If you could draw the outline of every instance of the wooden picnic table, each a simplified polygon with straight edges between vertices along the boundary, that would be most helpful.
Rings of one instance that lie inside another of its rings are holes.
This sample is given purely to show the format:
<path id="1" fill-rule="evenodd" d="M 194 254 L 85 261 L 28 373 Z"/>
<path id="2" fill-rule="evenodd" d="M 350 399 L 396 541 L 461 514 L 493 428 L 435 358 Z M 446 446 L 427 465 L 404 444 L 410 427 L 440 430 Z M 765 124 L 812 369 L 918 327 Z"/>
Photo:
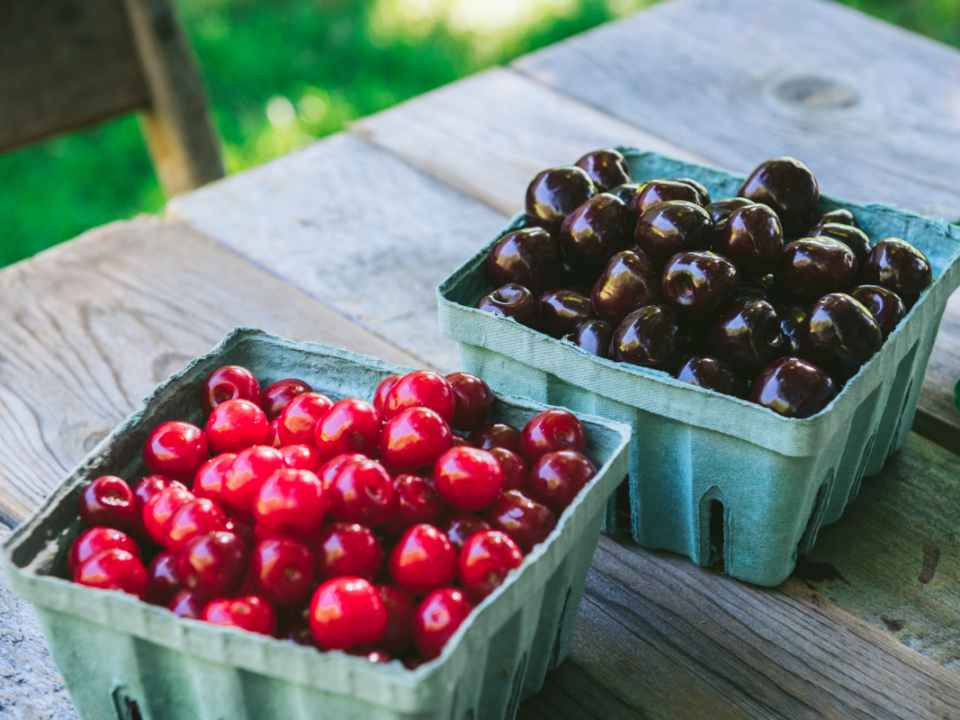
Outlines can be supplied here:
<path id="1" fill-rule="evenodd" d="M 364 119 L 304 150 L 172 200 L 163 219 L 141 218 L 100 228 L 0 272 L 0 512 L 8 526 L 23 520 L 74 465 L 160 381 L 209 348 L 235 325 L 256 326 L 291 339 L 323 342 L 404 364 L 450 370 L 459 366 L 455 346 L 437 330 L 435 285 L 520 210 L 526 183 L 541 168 L 570 163 L 591 148 L 620 145 L 650 149 L 743 172 L 770 156 L 794 154 L 815 170 L 824 193 L 856 200 L 890 202 L 925 214 L 960 215 L 960 52 L 820 0 L 672 0 Z M 959 718 L 960 707 L 960 416 L 953 407 L 952 386 L 960 375 L 960 294 L 947 308 L 925 382 L 913 433 L 837 523 L 823 529 L 813 551 L 778 589 L 752 587 L 670 553 L 642 549 L 624 538 L 602 537 L 591 568 L 570 655 L 540 692 L 520 707 L 522 718 Z M 73 709 L 30 609 L 3 589 L 0 577 L 0 717 L 72 718 Z"/>

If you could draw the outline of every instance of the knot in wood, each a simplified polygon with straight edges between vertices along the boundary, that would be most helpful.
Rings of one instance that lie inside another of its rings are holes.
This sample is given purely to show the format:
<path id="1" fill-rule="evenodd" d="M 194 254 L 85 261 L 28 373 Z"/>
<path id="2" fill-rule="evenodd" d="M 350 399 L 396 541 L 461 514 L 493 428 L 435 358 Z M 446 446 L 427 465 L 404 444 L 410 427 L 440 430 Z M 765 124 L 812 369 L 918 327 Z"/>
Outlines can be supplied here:
<path id="1" fill-rule="evenodd" d="M 780 83 L 775 87 L 774 92 L 777 97 L 785 102 L 810 108 L 822 108 L 829 109 L 844 108 L 856 105 L 859 99 L 857 93 L 851 88 L 844 84 L 834 80 L 815 76 L 803 76 L 786 80 Z"/>

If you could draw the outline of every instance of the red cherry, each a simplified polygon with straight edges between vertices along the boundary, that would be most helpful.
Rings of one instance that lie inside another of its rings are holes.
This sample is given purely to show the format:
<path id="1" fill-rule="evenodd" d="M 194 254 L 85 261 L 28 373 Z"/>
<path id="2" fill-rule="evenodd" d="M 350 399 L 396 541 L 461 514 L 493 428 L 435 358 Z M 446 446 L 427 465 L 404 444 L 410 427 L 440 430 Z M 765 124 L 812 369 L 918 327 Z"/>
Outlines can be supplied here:
<path id="1" fill-rule="evenodd" d="M 386 465 L 399 472 L 410 472 L 427 465 L 433 465 L 440 456 L 452 445 L 452 433 L 446 421 L 434 411 L 421 407 L 407 408 L 385 423 L 381 436 L 381 455 Z"/>
<path id="2" fill-rule="evenodd" d="M 197 472 L 193 484 L 193 492 L 199 498 L 206 498 L 211 500 L 223 509 L 229 506 L 224 495 L 223 486 L 225 476 L 237 455 L 231 453 L 224 453 L 208 460 Z"/>
<path id="3" fill-rule="evenodd" d="M 369 459 L 368 457 L 359 453 L 351 453 L 338 456 L 324 463 L 317 474 L 320 479 L 325 491 L 329 488 L 330 484 L 343 467 L 348 464 Z"/>
<path id="4" fill-rule="evenodd" d="M 494 447 L 488 451 L 499 463 L 503 472 L 504 480 L 503 490 L 513 489 L 525 492 L 529 474 L 528 468 L 524 460 L 514 452 L 501 447 Z"/>
<path id="5" fill-rule="evenodd" d="M 440 527 L 444 531 L 455 551 L 459 553 L 467 540 L 478 532 L 490 530 L 491 526 L 479 516 L 472 513 L 454 513 L 449 515 Z"/>
<path id="6" fill-rule="evenodd" d="M 134 485 L 133 492 L 136 503 L 138 516 L 142 519 L 144 507 L 151 498 L 170 485 L 174 485 L 189 489 L 182 483 L 160 475 L 149 475 L 144 477 Z"/>
<path id="7" fill-rule="evenodd" d="M 445 420 L 449 422 L 453 417 L 456 405 L 455 395 L 449 382 L 443 376 L 431 371 L 421 370 L 412 372 L 400 378 L 386 395 L 383 412 L 384 419 L 389 420 L 407 408 L 422 407 L 432 409 Z"/>
<path id="8" fill-rule="evenodd" d="M 100 526 L 118 529 L 129 533 L 135 531 L 140 524 L 134 493 L 123 479 L 113 476 L 101 476 L 89 483 L 81 493 L 78 504 L 80 517 L 85 526 L 89 528 Z"/>
<path id="9" fill-rule="evenodd" d="M 490 453 L 475 448 L 457 447 L 449 450 L 438 459 L 434 472 L 434 481 L 438 494 L 450 505 L 458 510 L 469 511 L 478 511 L 490 505 L 502 492 L 504 482 L 503 473 L 499 463 Z"/>
<path id="10" fill-rule="evenodd" d="M 445 376 L 453 390 L 455 397 L 455 411 L 450 423 L 452 429 L 463 431 L 469 431 L 477 429 L 486 422 L 492 408 L 494 397 L 490 388 L 480 377 L 464 372 L 459 372 Z"/>
<path id="11" fill-rule="evenodd" d="M 402 474 L 393 479 L 394 502 L 388 518 L 380 525 L 383 531 L 394 536 L 399 536 L 412 526 L 418 524 L 438 525 L 443 513 L 443 505 L 432 484 L 427 480 L 419 476 L 410 474 Z"/>
<path id="12" fill-rule="evenodd" d="M 95 527 L 85 531 L 72 544 L 68 554 L 67 563 L 67 570 L 68 578 L 73 578 L 77 567 L 88 559 L 102 551 L 110 549 L 117 549 L 124 550 L 139 558 L 141 557 L 141 551 L 136 542 L 128 535 L 116 529 L 107 527 Z"/>
<path id="13" fill-rule="evenodd" d="M 310 603 L 310 627 L 315 639 L 322 647 L 330 649 L 345 649 L 358 644 L 377 642 L 384 635 L 388 620 L 387 610 L 374 587 L 366 580 L 356 577 L 344 577 L 325 581 L 315 592 Z"/>
<path id="14" fill-rule="evenodd" d="M 432 659 L 440 655 L 446 643 L 469 615 L 474 607 L 463 592 L 454 588 L 446 587 L 433 592 L 422 601 L 415 611 L 413 628 L 415 646 L 424 658 Z"/>
<path id="15" fill-rule="evenodd" d="M 279 418 L 275 418 L 269 421 L 267 436 L 266 437 L 263 444 L 269 447 L 280 448 L 281 444 L 278 431 Z"/>
<path id="16" fill-rule="evenodd" d="M 327 508 L 324 490 L 318 477 L 310 471 L 286 468 L 278 470 L 262 483 L 253 503 L 253 512 L 255 520 L 267 530 L 278 530 L 285 528 L 295 533 L 308 531 L 321 525 Z"/>
<path id="17" fill-rule="evenodd" d="M 313 392 L 313 388 L 305 382 L 298 379 L 288 378 L 269 385 L 262 393 L 261 406 L 269 419 L 273 420 L 277 418 L 294 397 L 304 393 Z"/>
<path id="18" fill-rule="evenodd" d="M 291 445 L 280 448 L 280 451 L 283 456 L 286 467 L 299 470 L 307 470 L 316 474 L 322 466 L 324 461 L 317 449 L 309 445 L 301 445 Z"/>
<path id="19" fill-rule="evenodd" d="M 249 564 L 249 551 L 245 542 L 238 536 L 233 533 L 222 531 L 194 538 L 189 541 L 179 556 L 177 570 L 185 588 L 198 595 L 207 598 L 229 596 L 234 594 L 244 581 Z"/>
<path id="20" fill-rule="evenodd" d="M 451 447 L 472 447 L 468 441 L 463 437 L 453 433 Z"/>
<path id="21" fill-rule="evenodd" d="M 218 531 L 225 530 L 226 517 L 221 509 L 209 499 L 203 498 L 196 498 L 179 507 L 170 518 L 166 525 L 164 546 L 169 550 L 178 554 L 192 538 Z"/>
<path id="22" fill-rule="evenodd" d="M 207 377 L 201 390 L 201 406 L 205 414 L 209 414 L 218 405 L 233 399 L 244 399 L 255 403 L 259 405 L 261 401 L 261 391 L 260 386 L 255 377 L 249 370 L 240 366 L 233 365 L 221 367 L 214 371 Z"/>
<path id="23" fill-rule="evenodd" d="M 314 575 L 314 555 L 305 545 L 291 538 L 277 537 L 260 540 L 253 549 L 251 560 L 251 570 L 257 586 L 270 601 L 280 606 L 293 605 L 306 599 L 310 593 Z"/>
<path id="24" fill-rule="evenodd" d="M 77 567 L 73 578 L 76 583 L 90 587 L 107 590 L 119 590 L 143 599 L 148 585 L 147 573 L 140 558 L 125 550 L 113 548 L 104 550 L 87 559 Z"/>
<path id="25" fill-rule="evenodd" d="M 149 603 L 166 607 L 170 604 L 176 594 L 183 589 L 177 570 L 178 558 L 176 554 L 170 551 L 163 551 L 154 557 L 147 569 L 148 584 L 144 600 Z"/>
<path id="26" fill-rule="evenodd" d="M 228 518 L 225 524 L 225 530 L 234 534 L 240 537 L 248 547 L 252 548 L 255 543 L 255 533 L 256 523 L 251 513 L 235 513 Z"/>
<path id="27" fill-rule="evenodd" d="M 572 450 L 567 450 L 544 454 L 531 469 L 526 493 L 530 498 L 547 506 L 558 516 L 566 509 L 582 489 L 596 474 L 596 468 L 590 460 L 580 453 Z"/>
<path id="28" fill-rule="evenodd" d="M 586 445 L 586 431 L 581 422 L 571 413 L 565 410 L 554 409 L 542 412 L 530 419 L 522 431 L 520 443 L 521 455 L 532 466 L 543 454 L 564 450 L 573 450 L 582 453 Z"/>
<path id="29" fill-rule="evenodd" d="M 413 620 L 416 607 L 416 602 L 409 594 L 400 588 L 394 586 L 381 584 L 375 586 L 378 593 L 386 608 L 388 618 L 387 627 L 383 635 L 377 643 L 378 647 L 393 656 L 399 655 L 413 644 Z"/>
<path id="30" fill-rule="evenodd" d="M 330 514 L 340 522 L 358 522 L 370 527 L 376 527 L 388 517 L 394 503 L 394 492 L 391 477 L 377 461 L 365 459 L 344 463 L 336 474 L 332 478 L 327 489 Z"/>
<path id="31" fill-rule="evenodd" d="M 501 585 L 509 572 L 523 564 L 523 554 L 515 542 L 503 532 L 492 530 L 474 534 L 465 544 L 459 558 L 460 583 L 477 601 L 484 598 Z"/>
<path id="32" fill-rule="evenodd" d="M 164 545 L 167 540 L 167 527 L 171 518 L 180 507 L 195 499 L 195 495 L 178 483 L 169 486 L 157 493 L 145 504 L 142 518 L 144 526 L 151 537 L 157 544 Z"/>
<path id="33" fill-rule="evenodd" d="M 217 405 L 209 416 L 205 429 L 209 446 L 213 453 L 235 453 L 250 446 L 264 444 L 269 428 L 267 417 L 260 406 L 244 399 L 233 399 Z"/>
<path id="34" fill-rule="evenodd" d="M 373 458 L 378 457 L 380 432 L 382 425 L 381 415 L 371 404 L 354 398 L 338 401 L 316 425 L 315 441 L 318 451 L 327 459 L 346 453 L 360 453 Z"/>
<path id="35" fill-rule="evenodd" d="M 302 444 L 314 445 L 315 441 L 315 429 L 317 424 L 333 405 L 332 401 L 322 393 L 309 392 L 296 395 L 279 415 L 277 430 L 281 445 Z"/>
<path id="36" fill-rule="evenodd" d="M 279 450 L 263 446 L 254 446 L 240 451 L 224 475 L 223 494 L 228 504 L 234 509 L 239 511 L 250 512 L 261 484 L 274 473 L 284 467 L 284 458 Z"/>
<path id="37" fill-rule="evenodd" d="M 401 375 L 391 375 L 380 382 L 375 392 L 373 405 L 378 412 L 383 416 L 386 397 L 389 392 L 393 387 L 403 376 Z"/>
<path id="38" fill-rule="evenodd" d="M 515 541 L 526 556 L 535 545 L 545 540 L 555 527 L 557 522 L 556 516 L 548 507 L 527 497 L 519 491 L 513 490 L 504 493 L 486 510 L 483 517 L 493 529 L 503 531 Z"/>
<path id="39" fill-rule="evenodd" d="M 380 543 L 375 535 L 370 529 L 359 524 L 335 523 L 324 528 L 315 547 L 316 571 L 317 577 L 322 581 L 344 576 L 359 577 L 372 581 L 381 565 L 383 554 Z"/>
<path id="40" fill-rule="evenodd" d="M 489 423 L 475 430 L 469 435 L 468 440 L 471 445 L 480 449 L 489 450 L 495 447 L 502 447 L 520 455 L 520 440 L 521 434 L 519 430 L 505 423 Z"/>
<path id="41" fill-rule="evenodd" d="M 200 619 L 216 625 L 238 628 L 252 632 L 267 635 L 273 635 L 276 627 L 276 614 L 268 599 L 257 595 L 247 595 L 231 599 L 223 598 L 213 600 L 207 604 L 203 611 Z"/>
<path id="42" fill-rule="evenodd" d="M 179 590 L 166 607 L 177 616 L 182 618 L 200 620 L 205 604 L 204 600 L 199 596 L 186 590 Z"/>
<path id="43" fill-rule="evenodd" d="M 440 587 L 452 583 L 456 576 L 457 568 L 457 556 L 445 534 L 433 526 L 422 524 L 413 527 L 406 531 L 391 554 L 389 564 L 390 573 L 398 585 L 416 596 L 422 596 Z"/>
<path id="44" fill-rule="evenodd" d="M 199 468 L 209 457 L 206 434 L 198 427 L 185 422 L 173 421 L 161 424 L 150 433 L 143 449 L 143 462 L 150 472 L 186 482 L 191 481 Z"/>

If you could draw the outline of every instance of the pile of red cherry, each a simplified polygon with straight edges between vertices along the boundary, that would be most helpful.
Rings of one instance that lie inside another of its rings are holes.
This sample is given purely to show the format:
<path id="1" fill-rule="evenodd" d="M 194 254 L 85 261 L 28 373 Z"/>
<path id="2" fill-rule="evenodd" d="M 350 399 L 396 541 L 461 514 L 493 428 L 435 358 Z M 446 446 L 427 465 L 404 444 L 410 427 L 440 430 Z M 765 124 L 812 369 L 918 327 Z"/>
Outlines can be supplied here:
<path id="1" fill-rule="evenodd" d="M 753 401 L 787 417 L 806 418 L 820 411 L 878 349 L 932 279 L 928 260 L 908 242 L 889 237 L 872 245 L 851 212 L 841 209 L 815 216 L 820 191 L 812 171 L 794 158 L 775 158 L 759 165 L 742 185 L 736 197 L 713 201 L 703 184 L 688 178 L 632 183 L 624 156 L 615 150 L 599 150 L 585 155 L 573 166 L 544 170 L 531 181 L 525 198 L 528 227 L 505 235 L 492 247 L 486 262 L 486 276 L 496 289 L 477 301 L 480 309 L 505 316 L 557 338 L 564 338 L 600 357 L 669 372 L 684 382 Z"/>
<path id="2" fill-rule="evenodd" d="M 485 382 L 472 374 L 419 371 L 382 380 L 371 403 L 358 399 L 331 400 L 299 379 L 285 379 L 262 388 L 251 372 L 239 366 L 223 366 L 206 378 L 200 398 L 207 419 L 205 429 L 180 421 L 166 422 L 152 430 L 142 451 L 148 473 L 133 486 L 116 476 L 101 476 L 82 489 L 79 514 L 87 528 L 70 547 L 67 571 L 75 583 L 130 593 L 182 616 L 267 634 L 324 649 L 339 649 L 383 663 L 398 657 L 410 668 L 439 655 L 446 642 L 478 602 L 495 590 L 532 549 L 554 530 L 558 517 L 597 472 L 583 452 L 586 442 L 585 427 L 569 411 L 549 410 L 532 417 L 522 431 L 504 423 L 487 423 L 494 397 Z"/>

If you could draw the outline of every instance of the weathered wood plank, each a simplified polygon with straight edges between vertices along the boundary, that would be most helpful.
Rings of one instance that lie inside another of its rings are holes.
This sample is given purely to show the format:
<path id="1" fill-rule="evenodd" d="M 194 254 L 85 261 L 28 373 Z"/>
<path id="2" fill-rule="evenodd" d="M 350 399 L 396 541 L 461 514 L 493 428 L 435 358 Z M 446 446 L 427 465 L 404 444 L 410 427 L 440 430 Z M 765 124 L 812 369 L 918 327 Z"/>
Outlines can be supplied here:
<path id="1" fill-rule="evenodd" d="M 949 299 L 934 348 L 932 352 L 918 407 L 918 412 L 913 429 L 924 436 L 955 452 L 960 452 L 960 416 L 954 400 L 954 388 L 960 380 L 960 291 L 956 291 Z"/>
<path id="2" fill-rule="evenodd" d="M 64 474 L 147 395 L 153 386 L 209 348 L 236 325 L 255 326 L 292 339 L 319 341 L 408 365 L 421 362 L 297 291 L 185 225 L 149 219 L 106 226 L 0 272 L 0 513 L 15 521 L 23 519 L 61 479 Z"/>
<path id="3" fill-rule="evenodd" d="M 455 344 L 443 336 L 438 327 L 435 287 L 506 223 L 507 217 L 417 171 L 389 153 L 348 134 L 330 137 L 308 148 L 169 202 L 168 215 L 183 219 L 277 275 L 285 281 L 328 304 L 412 354 L 448 371 L 460 367 Z"/>

